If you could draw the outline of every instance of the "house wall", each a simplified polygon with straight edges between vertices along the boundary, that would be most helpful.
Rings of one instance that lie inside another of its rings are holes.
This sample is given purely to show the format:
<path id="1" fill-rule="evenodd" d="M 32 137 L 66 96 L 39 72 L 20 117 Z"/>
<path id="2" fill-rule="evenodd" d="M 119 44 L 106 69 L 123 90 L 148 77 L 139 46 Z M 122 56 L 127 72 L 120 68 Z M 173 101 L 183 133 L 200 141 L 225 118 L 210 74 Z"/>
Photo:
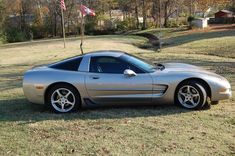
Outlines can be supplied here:
<path id="1" fill-rule="evenodd" d="M 231 17 L 234 16 L 230 13 L 227 13 L 223 12 L 220 11 L 220 12 L 215 13 L 215 18 L 219 18 L 224 17 L 222 18 Z"/>
<path id="2" fill-rule="evenodd" d="M 219 17 L 215 18 L 209 18 L 211 19 L 207 22 L 210 24 L 231 24 L 235 23 L 235 17 L 224 17 L 226 18 L 222 17 L 218 18 Z"/>
<path id="3" fill-rule="evenodd" d="M 204 19 L 196 19 L 192 21 L 192 24 L 194 27 L 202 29 L 208 27 L 208 19 L 206 18 Z"/>

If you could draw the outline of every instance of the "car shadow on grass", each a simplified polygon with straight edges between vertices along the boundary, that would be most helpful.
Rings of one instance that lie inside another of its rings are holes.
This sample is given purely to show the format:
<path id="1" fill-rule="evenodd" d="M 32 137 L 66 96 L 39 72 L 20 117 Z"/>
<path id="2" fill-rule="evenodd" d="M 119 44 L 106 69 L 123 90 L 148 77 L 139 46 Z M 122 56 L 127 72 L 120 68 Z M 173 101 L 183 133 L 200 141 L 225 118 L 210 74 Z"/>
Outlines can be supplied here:
<path id="1" fill-rule="evenodd" d="M 88 120 L 111 119 L 133 118 L 140 117 L 147 117 L 166 116 L 190 112 L 191 111 L 172 105 L 167 105 L 145 106 L 140 106 L 134 107 L 128 106 L 112 107 L 86 108 L 82 109 L 78 112 L 66 114 L 56 114 L 51 112 L 42 105 L 33 104 L 29 103 L 26 99 L 22 98 L 17 99 L 5 100 L 0 100 L 0 122 L 20 122 L 20 124 L 34 123 L 35 122 L 50 120 Z"/>

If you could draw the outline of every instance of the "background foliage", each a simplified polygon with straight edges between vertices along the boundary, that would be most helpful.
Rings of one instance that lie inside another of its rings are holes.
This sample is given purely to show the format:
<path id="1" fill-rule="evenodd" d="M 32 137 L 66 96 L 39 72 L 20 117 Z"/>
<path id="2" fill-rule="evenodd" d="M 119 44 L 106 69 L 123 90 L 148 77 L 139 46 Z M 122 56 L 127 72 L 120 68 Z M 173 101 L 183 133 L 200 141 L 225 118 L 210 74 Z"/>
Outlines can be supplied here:
<path id="1" fill-rule="evenodd" d="M 113 34 L 117 32 L 119 33 L 131 30 L 143 29 L 161 27 L 179 27 L 187 24 L 187 18 L 195 16 L 196 13 L 200 12 L 204 14 L 209 7 L 213 8 L 212 12 L 221 8 L 226 9 L 235 10 L 235 0 L 94 0 L 90 1 L 83 1 L 84 5 L 96 10 L 96 17 L 86 17 L 86 34 L 92 35 L 105 34 Z M 61 19 L 60 0 L 0 0 L 0 41 L 14 42 L 51 37 L 60 37 L 62 34 Z M 65 17 L 66 35 L 76 35 L 80 33 L 80 18 L 79 7 L 81 0 L 65 0 L 67 9 L 64 13 Z"/>

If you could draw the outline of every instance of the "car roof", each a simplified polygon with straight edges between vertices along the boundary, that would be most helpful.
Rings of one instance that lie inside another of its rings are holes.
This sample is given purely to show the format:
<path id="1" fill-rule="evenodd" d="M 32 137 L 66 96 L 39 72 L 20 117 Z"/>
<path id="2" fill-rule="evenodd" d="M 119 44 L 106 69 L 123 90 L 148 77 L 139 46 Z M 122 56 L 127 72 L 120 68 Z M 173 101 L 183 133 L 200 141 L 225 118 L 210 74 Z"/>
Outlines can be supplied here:
<path id="1" fill-rule="evenodd" d="M 49 66 L 56 64 L 61 63 L 72 60 L 86 56 L 96 56 L 94 57 L 101 56 L 106 56 L 119 57 L 124 54 L 126 53 L 122 51 L 112 50 L 101 50 L 99 51 L 94 51 L 86 53 L 82 55 L 79 55 L 64 59 L 65 60 L 60 60 L 60 61 L 49 64 Z"/>
<path id="2" fill-rule="evenodd" d="M 95 51 L 84 54 L 84 56 L 96 56 L 94 57 L 101 56 L 106 56 L 119 57 L 124 54 L 126 53 L 122 51 L 112 50 L 101 50 L 99 51 Z"/>

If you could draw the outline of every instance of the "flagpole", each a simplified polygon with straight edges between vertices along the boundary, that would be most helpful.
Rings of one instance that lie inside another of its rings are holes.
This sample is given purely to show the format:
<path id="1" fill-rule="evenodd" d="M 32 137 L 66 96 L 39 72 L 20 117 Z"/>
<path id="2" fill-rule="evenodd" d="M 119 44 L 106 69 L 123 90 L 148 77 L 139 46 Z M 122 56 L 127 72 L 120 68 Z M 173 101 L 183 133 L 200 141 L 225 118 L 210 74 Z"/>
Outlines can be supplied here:
<path id="1" fill-rule="evenodd" d="M 66 44 L 65 35 L 65 31 L 64 18 L 63 8 L 61 7 L 62 23 L 62 28 L 63 34 L 64 48 L 66 48 Z"/>
<path id="2" fill-rule="evenodd" d="M 83 50 L 83 46 L 84 34 L 84 18 L 82 10 L 81 12 L 81 41 L 80 45 L 81 53 L 84 54 Z M 81 1 L 80 5 L 80 9 L 81 11 L 82 4 L 82 0 Z"/>
<path id="3" fill-rule="evenodd" d="M 95 14 L 94 10 L 90 9 L 85 6 L 82 5 L 82 0 L 80 2 L 80 6 L 81 20 L 81 40 L 80 47 L 82 55 L 84 53 L 83 50 L 83 46 L 82 48 L 84 39 L 85 33 L 84 35 L 85 29 L 85 23 L 84 25 L 85 21 L 84 18 L 86 15 L 95 16 Z"/>

